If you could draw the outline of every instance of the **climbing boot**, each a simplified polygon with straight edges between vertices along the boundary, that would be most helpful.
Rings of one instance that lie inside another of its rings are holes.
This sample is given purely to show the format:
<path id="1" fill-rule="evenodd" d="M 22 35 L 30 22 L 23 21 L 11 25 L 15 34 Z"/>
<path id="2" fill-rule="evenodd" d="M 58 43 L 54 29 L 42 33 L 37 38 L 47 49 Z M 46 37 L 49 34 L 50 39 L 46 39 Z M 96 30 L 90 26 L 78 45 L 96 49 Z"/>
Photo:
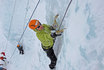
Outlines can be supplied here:
<path id="1" fill-rule="evenodd" d="M 51 61 L 51 63 L 49 65 L 50 69 L 54 69 L 56 65 L 56 61 Z"/>

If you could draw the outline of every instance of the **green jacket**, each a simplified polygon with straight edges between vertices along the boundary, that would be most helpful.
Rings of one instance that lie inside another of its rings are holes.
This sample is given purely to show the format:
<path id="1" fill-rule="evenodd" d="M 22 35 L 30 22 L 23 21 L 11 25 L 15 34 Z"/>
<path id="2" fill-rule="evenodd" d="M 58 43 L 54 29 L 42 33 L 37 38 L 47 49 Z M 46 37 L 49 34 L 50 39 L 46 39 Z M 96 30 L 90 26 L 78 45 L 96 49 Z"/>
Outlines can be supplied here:
<path id="1" fill-rule="evenodd" d="M 54 39 L 51 37 L 51 30 L 49 25 L 43 24 L 41 25 L 45 28 L 43 30 L 39 30 L 41 31 L 35 29 L 34 31 L 36 32 L 36 35 L 41 42 L 42 43 L 42 47 L 45 49 L 48 49 L 52 47 L 54 43 L 53 42 Z"/>

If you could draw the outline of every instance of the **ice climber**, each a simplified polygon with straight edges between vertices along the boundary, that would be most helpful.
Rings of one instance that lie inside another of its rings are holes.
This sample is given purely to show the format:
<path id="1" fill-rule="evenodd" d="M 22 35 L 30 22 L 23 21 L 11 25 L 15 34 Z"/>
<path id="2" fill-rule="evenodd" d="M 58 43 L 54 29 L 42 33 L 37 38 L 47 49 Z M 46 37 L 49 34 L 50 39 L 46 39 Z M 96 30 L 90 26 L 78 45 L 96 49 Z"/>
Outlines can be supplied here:
<path id="1" fill-rule="evenodd" d="M 54 24 L 51 26 L 46 24 L 42 24 L 38 21 L 40 20 L 33 19 L 35 20 L 31 20 L 29 24 L 29 28 L 35 31 L 36 33 L 37 38 L 41 41 L 41 44 L 43 49 L 46 53 L 49 58 L 50 58 L 51 62 L 49 65 L 49 66 L 51 69 L 55 68 L 57 60 L 57 58 L 54 52 L 53 47 L 55 40 L 56 37 L 61 35 L 61 33 L 56 33 L 58 32 L 51 33 L 52 30 L 56 30 L 57 25 L 58 25 L 56 21 L 56 17 L 57 19 L 58 15 L 56 15 L 54 20 Z"/>
<path id="2" fill-rule="evenodd" d="M 19 54 L 24 54 L 23 45 L 22 47 L 19 43 L 17 46 L 17 47 L 19 51 Z"/>

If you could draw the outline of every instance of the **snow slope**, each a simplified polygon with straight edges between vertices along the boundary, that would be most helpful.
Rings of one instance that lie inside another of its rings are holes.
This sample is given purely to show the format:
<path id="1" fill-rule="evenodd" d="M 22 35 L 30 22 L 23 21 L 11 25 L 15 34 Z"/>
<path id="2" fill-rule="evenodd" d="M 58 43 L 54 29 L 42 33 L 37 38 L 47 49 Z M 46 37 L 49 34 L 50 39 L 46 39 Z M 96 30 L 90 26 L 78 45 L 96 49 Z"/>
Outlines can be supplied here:
<path id="1" fill-rule="evenodd" d="M 64 32 L 62 36 L 57 38 L 57 40 L 61 40 L 58 46 L 62 48 L 57 50 L 60 51 L 59 56 L 56 52 L 58 58 L 57 67 L 56 65 L 56 70 L 104 70 L 104 51 L 103 53 L 104 47 L 104 39 L 103 37 L 104 33 L 103 29 L 104 31 L 104 14 L 104 4 L 103 6 L 104 1 L 102 0 L 97 1 L 95 0 L 73 0 L 71 5 L 65 18 L 62 26 L 64 26 L 61 28 L 67 28 Z M 39 0 L 0 0 L 0 40 L 1 38 L 0 45 L 0 52 L 5 50 L 7 58 L 8 59 L 10 63 L 7 65 L 7 69 L 10 70 L 49 70 L 48 63 L 49 65 L 50 61 L 47 57 L 44 51 L 42 50 L 40 42 L 37 38 L 34 31 L 33 31 L 27 27 L 23 38 L 21 42 L 22 43 L 24 47 L 25 53 L 24 55 L 19 55 L 18 49 L 14 50 L 15 49 L 19 39 L 20 39 L 20 37 L 23 32 L 24 27 L 25 27 L 32 12 L 38 1 Z M 41 0 L 39 5 L 36 10 L 33 17 L 31 18 L 33 19 L 35 18 L 40 20 L 41 23 L 49 24 L 52 25 L 54 17 L 58 12 L 59 16 L 57 20 L 57 21 L 60 25 L 60 22 L 62 18 L 66 8 L 70 0 Z M 53 47 L 56 48 L 57 45 Z M 11 29 L 10 27 L 11 24 Z"/>

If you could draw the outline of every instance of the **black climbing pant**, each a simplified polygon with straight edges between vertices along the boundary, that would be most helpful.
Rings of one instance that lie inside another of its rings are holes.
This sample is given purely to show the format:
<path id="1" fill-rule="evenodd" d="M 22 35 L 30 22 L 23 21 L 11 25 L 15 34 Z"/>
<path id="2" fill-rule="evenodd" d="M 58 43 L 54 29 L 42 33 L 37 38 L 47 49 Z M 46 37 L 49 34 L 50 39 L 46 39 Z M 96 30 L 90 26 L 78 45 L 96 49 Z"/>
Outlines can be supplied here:
<path id="1" fill-rule="evenodd" d="M 52 47 L 48 49 L 44 49 L 43 47 L 43 49 L 46 53 L 49 58 L 50 58 L 51 62 L 53 61 L 57 61 L 57 59 L 54 53 L 54 51 Z"/>
<path id="2" fill-rule="evenodd" d="M 50 58 L 51 62 L 49 65 L 50 69 L 51 69 L 55 68 L 57 60 L 57 59 L 54 52 L 53 47 L 52 47 L 48 49 L 44 49 L 43 46 L 44 48 L 43 44 L 42 47 L 43 49 L 46 53 L 49 58 Z"/>
<path id="3" fill-rule="evenodd" d="M 21 47 L 17 47 L 19 51 L 20 54 L 24 54 L 23 46 L 19 46 Z"/>

